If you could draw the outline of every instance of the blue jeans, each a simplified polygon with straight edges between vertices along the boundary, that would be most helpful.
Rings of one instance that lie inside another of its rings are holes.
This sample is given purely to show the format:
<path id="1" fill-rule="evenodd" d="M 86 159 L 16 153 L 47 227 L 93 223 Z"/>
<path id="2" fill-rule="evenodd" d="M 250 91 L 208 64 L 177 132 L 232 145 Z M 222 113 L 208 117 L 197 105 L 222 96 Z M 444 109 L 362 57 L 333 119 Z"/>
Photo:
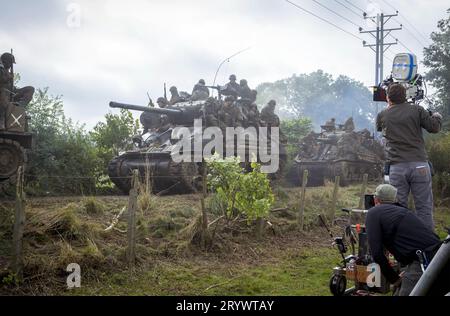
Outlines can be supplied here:
<path id="1" fill-rule="evenodd" d="M 432 181 L 430 168 L 427 162 L 406 162 L 404 163 L 395 163 L 390 166 L 390 184 L 397 188 L 397 199 L 399 203 L 406 207 L 408 206 L 408 201 L 409 193 L 411 192 L 413 196 L 417 216 L 422 219 L 425 224 L 434 231 L 433 207 Z"/>

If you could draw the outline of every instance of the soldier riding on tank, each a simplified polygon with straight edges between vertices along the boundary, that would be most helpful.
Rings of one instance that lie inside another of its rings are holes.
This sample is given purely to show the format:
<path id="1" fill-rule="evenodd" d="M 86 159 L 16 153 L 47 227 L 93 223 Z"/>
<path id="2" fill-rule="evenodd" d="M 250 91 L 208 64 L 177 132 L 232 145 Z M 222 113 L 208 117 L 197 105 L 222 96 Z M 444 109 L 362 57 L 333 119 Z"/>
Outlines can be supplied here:
<path id="1" fill-rule="evenodd" d="M 28 132 L 28 116 L 26 115 L 25 108 L 32 100 L 35 88 L 31 87 L 18 88 L 14 86 L 14 73 L 13 66 L 15 63 L 15 57 L 9 53 L 4 53 L 0 58 L 0 188 L 15 182 L 17 172 L 20 167 L 25 167 L 27 159 L 27 150 L 32 148 L 33 139 L 32 134 Z"/>
<path id="2" fill-rule="evenodd" d="M 210 95 L 209 89 L 205 86 L 205 81 L 204 79 L 200 79 L 198 83 L 194 86 L 192 93 L 191 100 L 192 101 L 207 100 Z"/>

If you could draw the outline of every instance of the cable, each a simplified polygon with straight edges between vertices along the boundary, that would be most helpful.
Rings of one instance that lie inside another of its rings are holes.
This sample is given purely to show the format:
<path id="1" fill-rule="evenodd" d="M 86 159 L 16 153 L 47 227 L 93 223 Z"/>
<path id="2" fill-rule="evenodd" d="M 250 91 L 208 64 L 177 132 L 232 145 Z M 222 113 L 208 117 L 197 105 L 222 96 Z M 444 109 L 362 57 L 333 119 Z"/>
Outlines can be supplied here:
<path id="1" fill-rule="evenodd" d="M 324 8 L 338 16 L 350 23 L 359 28 L 361 27 L 349 19 L 345 17 L 333 10 L 324 5 L 318 1 L 316 0 L 311 0 L 314 2 Z"/>
<path id="2" fill-rule="evenodd" d="M 286 2 L 303 11 L 319 19 L 324 22 L 333 26 L 343 32 L 361 41 L 363 41 L 364 40 L 360 37 L 348 31 L 329 21 L 317 15 L 312 12 L 289 0 L 285 0 Z"/>
<path id="3" fill-rule="evenodd" d="M 357 9 L 363 13 L 365 13 L 365 11 L 357 6 L 351 2 L 347 0 L 343 0 L 352 6 L 353 7 Z"/>
<path id="4" fill-rule="evenodd" d="M 400 15 L 405 21 L 407 23 L 415 30 L 417 34 L 418 34 L 427 42 L 430 40 L 425 36 L 410 22 L 409 21 L 403 14 L 399 13 L 399 17 Z M 386 1 L 384 0 L 382 0 L 384 3 L 393 9 L 397 12 L 399 11 L 392 5 Z"/>
<path id="5" fill-rule="evenodd" d="M 400 40 L 396 39 L 400 45 L 404 47 L 406 49 L 411 53 L 412 53 L 414 52 L 410 49 L 404 44 Z"/>
<path id="6" fill-rule="evenodd" d="M 364 17 L 363 16 L 356 12 L 352 9 L 347 6 L 341 2 L 337 0 L 334 1 L 337 2 L 337 3 L 345 8 L 352 13 L 360 18 Z M 365 12 L 361 10 L 363 13 Z"/>

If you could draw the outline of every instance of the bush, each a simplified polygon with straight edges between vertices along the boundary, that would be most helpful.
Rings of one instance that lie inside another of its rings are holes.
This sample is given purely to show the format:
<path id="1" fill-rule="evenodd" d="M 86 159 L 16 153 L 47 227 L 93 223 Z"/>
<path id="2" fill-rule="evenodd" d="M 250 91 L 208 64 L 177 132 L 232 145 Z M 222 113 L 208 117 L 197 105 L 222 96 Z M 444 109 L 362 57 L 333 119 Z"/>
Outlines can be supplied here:
<path id="1" fill-rule="evenodd" d="M 427 146 L 430 160 L 433 164 L 435 172 L 435 176 L 433 180 L 434 188 L 435 191 L 440 198 L 450 197 L 450 165 L 448 161 L 448 157 L 450 157 L 450 133 L 446 133 L 446 134 L 431 138 L 428 142 Z"/>
<path id="2" fill-rule="evenodd" d="M 257 162 L 251 163 L 252 172 L 245 173 L 239 162 L 239 158 L 235 157 L 220 159 L 217 155 L 206 161 L 209 169 L 208 180 L 208 186 L 214 193 L 210 206 L 215 210 L 219 210 L 225 217 L 230 218 L 239 214 L 244 214 L 249 221 L 267 216 L 274 202 L 274 196 L 271 190 L 270 182 L 266 174 L 261 173 L 260 166 Z"/>

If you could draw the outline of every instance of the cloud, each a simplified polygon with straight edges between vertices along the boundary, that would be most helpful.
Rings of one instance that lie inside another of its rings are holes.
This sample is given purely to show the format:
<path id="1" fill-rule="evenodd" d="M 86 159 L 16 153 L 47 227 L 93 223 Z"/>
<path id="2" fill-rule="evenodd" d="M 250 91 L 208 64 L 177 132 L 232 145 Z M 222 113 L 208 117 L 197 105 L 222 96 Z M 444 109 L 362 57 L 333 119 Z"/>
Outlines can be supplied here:
<path id="1" fill-rule="evenodd" d="M 368 84 L 373 85 L 374 54 L 357 40 L 280 0 L 213 0 L 184 1 L 180 0 L 135 0 L 127 2 L 117 0 L 79 1 L 42 0 L 38 1 L 8 1 L 2 8 L 8 15 L 0 20 L 0 40 L 5 49 L 14 48 L 18 63 L 16 68 L 21 74 L 23 85 L 48 86 L 53 94 L 63 95 L 67 115 L 81 122 L 87 122 L 90 127 L 109 111 L 108 102 L 114 100 L 146 105 L 148 91 L 154 100 L 163 94 L 163 82 L 189 92 L 198 79 L 203 78 L 211 85 L 220 62 L 244 48 L 251 48 L 222 65 L 218 78 L 219 83 L 225 83 L 230 73 L 234 73 L 240 78 L 246 78 L 253 87 L 263 82 L 273 81 L 299 73 L 305 73 L 322 69 L 334 75 L 344 74 Z M 398 1 L 399 10 L 426 35 L 434 30 L 437 20 L 445 16 L 446 1 Z M 356 26 L 349 24 L 311 2 L 295 0 L 300 4 L 357 35 Z M 70 27 L 67 22 L 72 12 L 67 9 L 72 2 L 80 6 L 80 28 Z M 419 45 L 409 33 L 402 31 L 397 36 L 419 53 Z M 360 23 L 365 23 L 337 4 L 321 1 L 342 14 Z M 354 1 L 360 7 L 366 7 L 367 0 Z M 394 47 L 392 53 L 404 50 L 400 47 Z M 387 62 L 386 73 L 390 69 Z"/>

